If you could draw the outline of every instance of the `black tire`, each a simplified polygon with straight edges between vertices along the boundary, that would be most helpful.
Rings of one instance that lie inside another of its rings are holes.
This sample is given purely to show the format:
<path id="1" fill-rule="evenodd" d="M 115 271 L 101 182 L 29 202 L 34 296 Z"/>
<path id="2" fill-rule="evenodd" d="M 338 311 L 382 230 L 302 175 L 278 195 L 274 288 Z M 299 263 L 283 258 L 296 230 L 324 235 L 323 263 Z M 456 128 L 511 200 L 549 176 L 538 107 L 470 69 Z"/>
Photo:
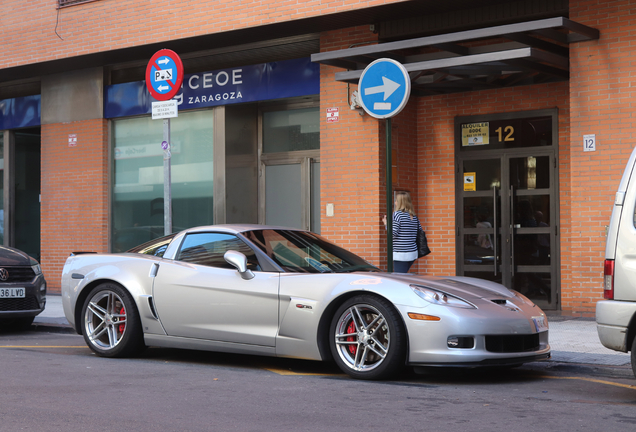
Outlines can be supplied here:
<path id="1" fill-rule="evenodd" d="M 335 313 L 332 319 L 329 335 L 332 354 L 335 361 L 344 372 L 356 379 L 373 380 L 390 378 L 404 367 L 406 352 L 406 332 L 402 321 L 398 313 L 391 303 L 381 298 L 370 295 L 359 295 L 344 302 Z"/>
<path id="2" fill-rule="evenodd" d="M 13 327 L 18 330 L 25 331 L 30 330 L 32 324 L 34 320 L 34 317 L 26 317 L 22 318 L 18 318 L 13 321 Z"/>
<path id="3" fill-rule="evenodd" d="M 631 364 L 634 375 L 636 376 L 636 337 L 634 337 L 631 348 Z"/>
<path id="4" fill-rule="evenodd" d="M 7 320 L 1 321 L 1 325 L 3 329 L 7 329 L 11 331 L 26 331 L 30 329 L 32 324 L 34 320 L 34 317 L 25 317 L 23 318 L 15 318 Z"/>
<path id="5" fill-rule="evenodd" d="M 105 357 L 129 357 L 140 353 L 145 347 L 139 314 L 132 298 L 128 292 L 120 286 L 113 283 L 104 283 L 94 288 L 89 294 L 84 303 L 81 316 L 83 329 L 83 336 L 89 348 L 99 355 Z"/>

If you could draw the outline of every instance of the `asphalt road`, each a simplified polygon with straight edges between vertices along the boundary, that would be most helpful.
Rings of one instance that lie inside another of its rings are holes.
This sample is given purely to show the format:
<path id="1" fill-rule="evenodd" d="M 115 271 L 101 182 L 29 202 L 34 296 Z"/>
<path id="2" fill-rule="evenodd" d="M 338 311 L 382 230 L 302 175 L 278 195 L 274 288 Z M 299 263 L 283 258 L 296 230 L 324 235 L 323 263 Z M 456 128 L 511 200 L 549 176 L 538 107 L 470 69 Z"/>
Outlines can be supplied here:
<path id="1" fill-rule="evenodd" d="M 440 370 L 424 375 L 408 373 L 396 380 L 385 382 L 356 381 L 341 373 L 334 364 L 296 360 L 153 348 L 136 359 L 106 359 L 94 356 L 79 335 L 34 332 L 0 333 L 0 431 L 357 431 L 620 431 L 636 431 L 636 382 L 629 367 L 606 367 L 550 363 L 533 363 L 509 370 Z"/>

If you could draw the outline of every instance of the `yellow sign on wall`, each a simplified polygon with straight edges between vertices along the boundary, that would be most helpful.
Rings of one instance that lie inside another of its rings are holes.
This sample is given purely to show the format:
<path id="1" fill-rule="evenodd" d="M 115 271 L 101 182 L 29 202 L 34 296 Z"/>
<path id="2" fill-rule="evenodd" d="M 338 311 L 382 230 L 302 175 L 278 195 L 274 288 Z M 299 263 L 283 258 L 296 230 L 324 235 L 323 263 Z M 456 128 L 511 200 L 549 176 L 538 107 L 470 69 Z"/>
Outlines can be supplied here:
<path id="1" fill-rule="evenodd" d="M 476 173 L 474 172 L 466 172 L 468 173 L 464 173 L 464 191 L 476 191 Z"/>
<path id="2" fill-rule="evenodd" d="M 462 124 L 462 146 L 468 146 L 485 145 L 489 144 L 489 122 L 482 122 L 480 123 Z"/>

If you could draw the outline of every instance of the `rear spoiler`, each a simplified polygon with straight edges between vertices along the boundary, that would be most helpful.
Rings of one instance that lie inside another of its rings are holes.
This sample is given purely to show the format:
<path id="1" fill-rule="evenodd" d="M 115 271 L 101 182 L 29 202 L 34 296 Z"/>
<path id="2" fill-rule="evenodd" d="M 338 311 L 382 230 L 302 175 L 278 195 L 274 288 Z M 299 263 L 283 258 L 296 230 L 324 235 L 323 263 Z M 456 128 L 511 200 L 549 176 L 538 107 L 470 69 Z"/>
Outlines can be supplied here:
<path id="1" fill-rule="evenodd" d="M 73 256 L 85 254 L 97 254 L 97 252 L 89 251 L 73 251 L 75 252 L 71 252 L 70 256 Z"/>

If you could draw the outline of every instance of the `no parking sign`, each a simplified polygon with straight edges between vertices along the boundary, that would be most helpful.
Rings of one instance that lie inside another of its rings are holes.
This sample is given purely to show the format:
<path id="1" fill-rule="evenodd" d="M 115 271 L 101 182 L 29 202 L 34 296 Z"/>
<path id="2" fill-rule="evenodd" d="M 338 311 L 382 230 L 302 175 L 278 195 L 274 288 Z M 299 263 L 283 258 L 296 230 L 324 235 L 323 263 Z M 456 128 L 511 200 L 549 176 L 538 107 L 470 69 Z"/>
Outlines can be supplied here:
<path id="1" fill-rule="evenodd" d="M 165 101 L 173 98 L 180 90 L 184 75 L 183 66 L 181 59 L 174 51 L 167 49 L 162 49 L 154 54 L 148 63 L 145 76 L 146 80 L 146 85 L 149 91 L 154 98 L 160 101 Z"/>

